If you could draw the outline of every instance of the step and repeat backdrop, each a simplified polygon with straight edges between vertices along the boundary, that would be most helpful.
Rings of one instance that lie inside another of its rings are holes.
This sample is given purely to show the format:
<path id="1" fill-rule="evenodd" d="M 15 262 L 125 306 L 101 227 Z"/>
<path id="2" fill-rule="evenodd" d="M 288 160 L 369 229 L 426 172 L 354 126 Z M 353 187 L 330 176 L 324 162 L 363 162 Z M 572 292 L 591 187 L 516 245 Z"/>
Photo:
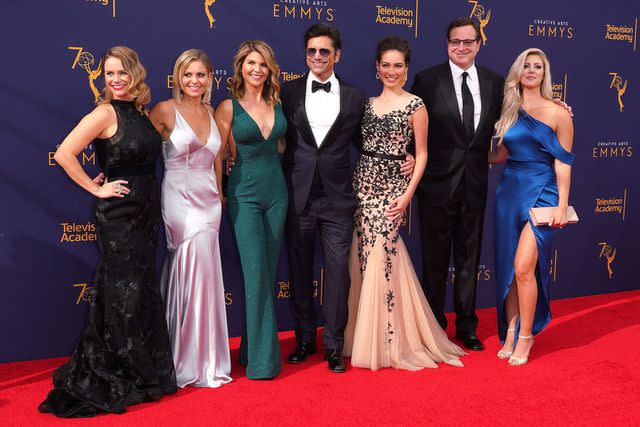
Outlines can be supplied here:
<path id="1" fill-rule="evenodd" d="M 557 234 L 550 270 L 552 297 L 561 298 L 639 289 L 636 248 L 640 235 L 638 223 L 640 193 L 639 180 L 640 47 L 637 35 L 640 3 L 621 0 L 602 2 L 541 0 L 526 4 L 505 0 L 170 0 L 67 0 L 60 2 L 7 1 L 1 5 L 3 20 L 1 30 L 3 65 L 0 69 L 0 138 L 4 157 L 0 163 L 0 281 L 0 362 L 69 355 L 83 326 L 92 291 L 92 282 L 98 258 L 91 196 L 72 183 L 52 158 L 56 148 L 81 117 L 90 111 L 104 80 L 98 60 L 109 46 L 123 44 L 136 49 L 147 69 L 154 102 L 171 97 L 173 62 L 188 47 L 206 50 L 214 63 L 213 106 L 227 97 L 234 52 L 243 40 L 260 38 L 271 44 L 277 55 L 283 81 L 299 78 L 306 71 L 303 36 L 309 26 L 318 21 L 333 23 L 342 33 L 344 50 L 335 70 L 342 78 L 365 89 L 371 97 L 382 90 L 375 76 L 375 46 L 380 39 L 393 34 L 408 39 L 413 51 L 407 88 L 416 72 L 446 60 L 446 27 L 452 19 L 465 15 L 477 20 L 482 30 L 482 45 L 476 62 L 505 74 L 518 53 L 531 46 L 543 49 L 550 57 L 554 95 L 571 105 L 575 114 L 574 164 L 570 199 L 581 220 Z M 244 308 L 242 278 L 235 240 L 228 219 L 224 217 L 220 236 L 230 334 L 239 335 Z M 478 276 L 478 307 L 495 305 L 492 217 L 493 194 L 501 172 L 500 166 L 491 170 L 483 247 Z M 280 330 L 292 329 L 293 322 L 286 254 L 282 250 L 274 293 Z M 402 232 L 420 278 L 421 270 L 418 211 L 414 205 L 407 216 Z M 321 307 L 325 282 L 319 244 L 315 276 L 317 304 Z M 89 174 L 98 173 L 94 145 L 89 145 L 78 158 Z M 164 240 L 158 252 L 158 268 L 164 257 Z M 448 281 L 453 282 L 456 273 L 451 267 Z"/>

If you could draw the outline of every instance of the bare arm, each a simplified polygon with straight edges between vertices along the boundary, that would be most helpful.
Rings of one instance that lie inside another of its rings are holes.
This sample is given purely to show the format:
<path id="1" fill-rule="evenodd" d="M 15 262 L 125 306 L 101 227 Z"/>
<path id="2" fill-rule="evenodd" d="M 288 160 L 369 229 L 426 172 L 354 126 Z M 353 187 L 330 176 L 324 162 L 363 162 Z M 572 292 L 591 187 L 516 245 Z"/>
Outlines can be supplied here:
<path id="1" fill-rule="evenodd" d="M 551 215 L 549 225 L 560 227 L 564 226 L 567 222 L 567 215 L 568 201 L 570 186 L 571 166 L 564 163 L 556 159 L 554 163 L 554 169 L 556 174 L 559 198 L 559 202 L 558 206 Z M 573 124 L 570 116 L 568 112 L 563 110 L 559 110 L 556 132 L 557 138 L 564 149 L 570 152 L 572 148 L 573 140 Z"/>
<path id="2" fill-rule="evenodd" d="M 84 171 L 77 158 L 81 151 L 96 138 L 109 138 L 117 129 L 117 120 L 114 109 L 108 105 L 102 105 L 97 107 L 80 121 L 78 125 L 70 132 L 59 147 L 54 156 L 55 161 L 62 167 L 71 179 L 88 192 L 99 198 L 122 197 L 129 193 L 129 189 L 122 186 L 128 182 L 121 179 L 101 185 L 89 177 Z M 121 188 L 121 192 L 116 192 L 117 188 Z"/>
<path id="3" fill-rule="evenodd" d="M 428 114 L 426 108 L 420 108 L 412 114 L 412 125 L 414 133 L 416 154 L 415 157 L 415 166 L 413 169 L 413 173 L 406 189 L 402 196 L 395 199 L 390 205 L 386 213 L 387 218 L 391 220 L 395 220 L 401 216 L 410 202 L 426 168 L 427 160 L 427 143 L 428 121 Z"/>
<path id="4" fill-rule="evenodd" d="M 215 122 L 221 137 L 220 162 L 225 158 L 229 164 L 234 162 L 236 151 L 236 147 L 231 132 L 231 128 L 233 117 L 233 106 L 231 100 L 223 100 L 218 106 L 215 112 L 214 117 Z M 230 151 L 229 155 L 227 157 L 227 151 Z M 221 176 L 219 184 L 221 184 Z"/>
<path id="5" fill-rule="evenodd" d="M 175 115 L 172 101 L 168 100 L 156 104 L 149 114 L 149 118 L 158 132 L 161 136 L 163 141 L 166 141 L 169 137 L 175 124 Z"/>
<path id="6" fill-rule="evenodd" d="M 495 146 L 492 146 L 492 149 L 488 153 L 488 160 L 489 164 L 503 163 L 507 160 L 509 155 L 508 151 L 502 142 L 502 141 Z"/>

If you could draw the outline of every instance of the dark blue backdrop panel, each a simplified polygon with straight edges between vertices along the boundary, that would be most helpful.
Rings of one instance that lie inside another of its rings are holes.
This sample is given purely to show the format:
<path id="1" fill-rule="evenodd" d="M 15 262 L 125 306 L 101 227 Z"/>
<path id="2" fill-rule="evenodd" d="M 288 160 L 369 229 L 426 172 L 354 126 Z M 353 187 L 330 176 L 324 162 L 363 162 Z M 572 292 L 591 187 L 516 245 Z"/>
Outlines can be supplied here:
<path id="1" fill-rule="evenodd" d="M 4 2 L 1 34 L 6 62 L 0 70 L 0 134 L 6 159 L 0 165 L 0 191 L 3 201 L 0 225 L 0 272 L 4 296 L 0 301 L 0 362 L 69 354 L 84 323 L 97 259 L 91 197 L 72 183 L 51 157 L 56 147 L 93 105 L 94 93 L 104 85 L 98 67 L 99 58 L 110 45 L 125 44 L 137 50 L 147 69 L 154 102 L 171 97 L 173 60 L 185 49 L 196 47 L 208 51 L 214 64 L 214 106 L 228 95 L 227 80 L 232 74 L 232 57 L 241 41 L 256 38 L 267 40 L 274 48 L 285 81 L 305 73 L 303 34 L 307 27 L 317 21 L 331 22 L 341 30 L 343 39 L 342 57 L 336 68 L 337 74 L 374 96 L 381 91 L 375 76 L 375 45 L 383 37 L 394 34 L 408 39 L 412 49 L 408 88 L 417 70 L 446 61 L 446 29 L 449 21 L 458 16 L 472 16 L 482 26 L 483 42 L 477 62 L 505 74 L 518 53 L 529 47 L 541 47 L 550 57 L 555 95 L 572 105 L 575 115 L 574 165 L 570 200 L 580 214 L 580 224 L 566 228 L 557 237 L 550 270 L 553 297 L 569 297 L 634 289 L 640 284 L 633 271 L 633 246 L 639 237 L 636 215 L 638 208 L 637 118 L 639 113 L 640 53 L 637 37 L 639 3 L 613 0 L 604 5 L 590 7 L 579 1 L 542 0 L 526 7 L 508 0 L 307 0 L 224 0 L 184 2 L 165 0 L 152 3 L 129 0 L 68 0 L 62 4 L 54 2 Z M 235 239 L 225 216 L 220 234 L 230 334 L 239 334 L 243 315 L 243 286 Z M 492 229 L 493 196 L 502 168 L 491 170 L 483 247 L 479 271 L 478 306 L 487 308 L 495 303 Z M 274 288 L 280 330 L 293 328 L 286 254 L 283 249 Z M 420 278 L 421 268 L 418 210 L 413 205 L 402 231 Z M 325 286 L 320 245 L 317 249 L 315 275 L 319 311 Z M 89 174 L 97 173 L 93 146 L 87 147 L 79 158 Z M 158 264 L 162 263 L 164 248 L 158 249 Z M 456 273 L 451 268 L 449 284 Z"/>

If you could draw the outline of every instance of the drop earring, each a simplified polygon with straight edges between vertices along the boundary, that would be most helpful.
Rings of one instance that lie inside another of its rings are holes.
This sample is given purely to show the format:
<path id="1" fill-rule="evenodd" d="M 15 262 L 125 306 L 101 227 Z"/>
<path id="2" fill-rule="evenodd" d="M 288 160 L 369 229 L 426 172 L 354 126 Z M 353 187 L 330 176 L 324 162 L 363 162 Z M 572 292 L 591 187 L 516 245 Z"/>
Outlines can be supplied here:
<path id="1" fill-rule="evenodd" d="M 380 75 L 379 72 L 376 72 L 375 78 L 378 80 L 380 79 Z"/>

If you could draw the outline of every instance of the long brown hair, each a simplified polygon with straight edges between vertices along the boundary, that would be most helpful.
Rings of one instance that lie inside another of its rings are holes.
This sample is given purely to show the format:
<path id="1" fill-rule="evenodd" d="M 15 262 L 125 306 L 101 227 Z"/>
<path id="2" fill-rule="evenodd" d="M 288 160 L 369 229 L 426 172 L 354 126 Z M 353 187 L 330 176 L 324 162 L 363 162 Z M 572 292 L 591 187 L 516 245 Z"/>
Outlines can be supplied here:
<path id="1" fill-rule="evenodd" d="M 244 80 L 242 76 L 242 66 L 247 56 L 254 51 L 263 56 L 269 70 L 269 74 L 264 84 L 262 95 L 263 99 L 270 105 L 275 105 L 280 102 L 280 84 L 279 80 L 280 68 L 276 62 L 274 53 L 272 49 L 266 42 L 259 40 L 249 40 L 242 43 L 238 49 L 233 61 L 234 74 L 230 82 L 230 91 L 232 96 L 236 99 L 241 99 L 244 95 L 245 91 Z"/>
<path id="2" fill-rule="evenodd" d="M 124 46 L 114 46 L 106 51 L 100 62 L 100 68 L 104 70 L 104 64 L 107 59 L 111 57 L 119 59 L 122 63 L 124 69 L 131 77 L 131 81 L 128 88 L 128 94 L 134 98 L 134 104 L 136 108 L 142 111 L 151 99 L 150 89 L 145 82 L 146 75 L 146 71 L 140 61 L 137 53 L 131 48 Z M 111 102 L 113 96 L 109 88 L 105 87 L 102 91 L 101 97 L 95 103 L 99 105 Z"/>

